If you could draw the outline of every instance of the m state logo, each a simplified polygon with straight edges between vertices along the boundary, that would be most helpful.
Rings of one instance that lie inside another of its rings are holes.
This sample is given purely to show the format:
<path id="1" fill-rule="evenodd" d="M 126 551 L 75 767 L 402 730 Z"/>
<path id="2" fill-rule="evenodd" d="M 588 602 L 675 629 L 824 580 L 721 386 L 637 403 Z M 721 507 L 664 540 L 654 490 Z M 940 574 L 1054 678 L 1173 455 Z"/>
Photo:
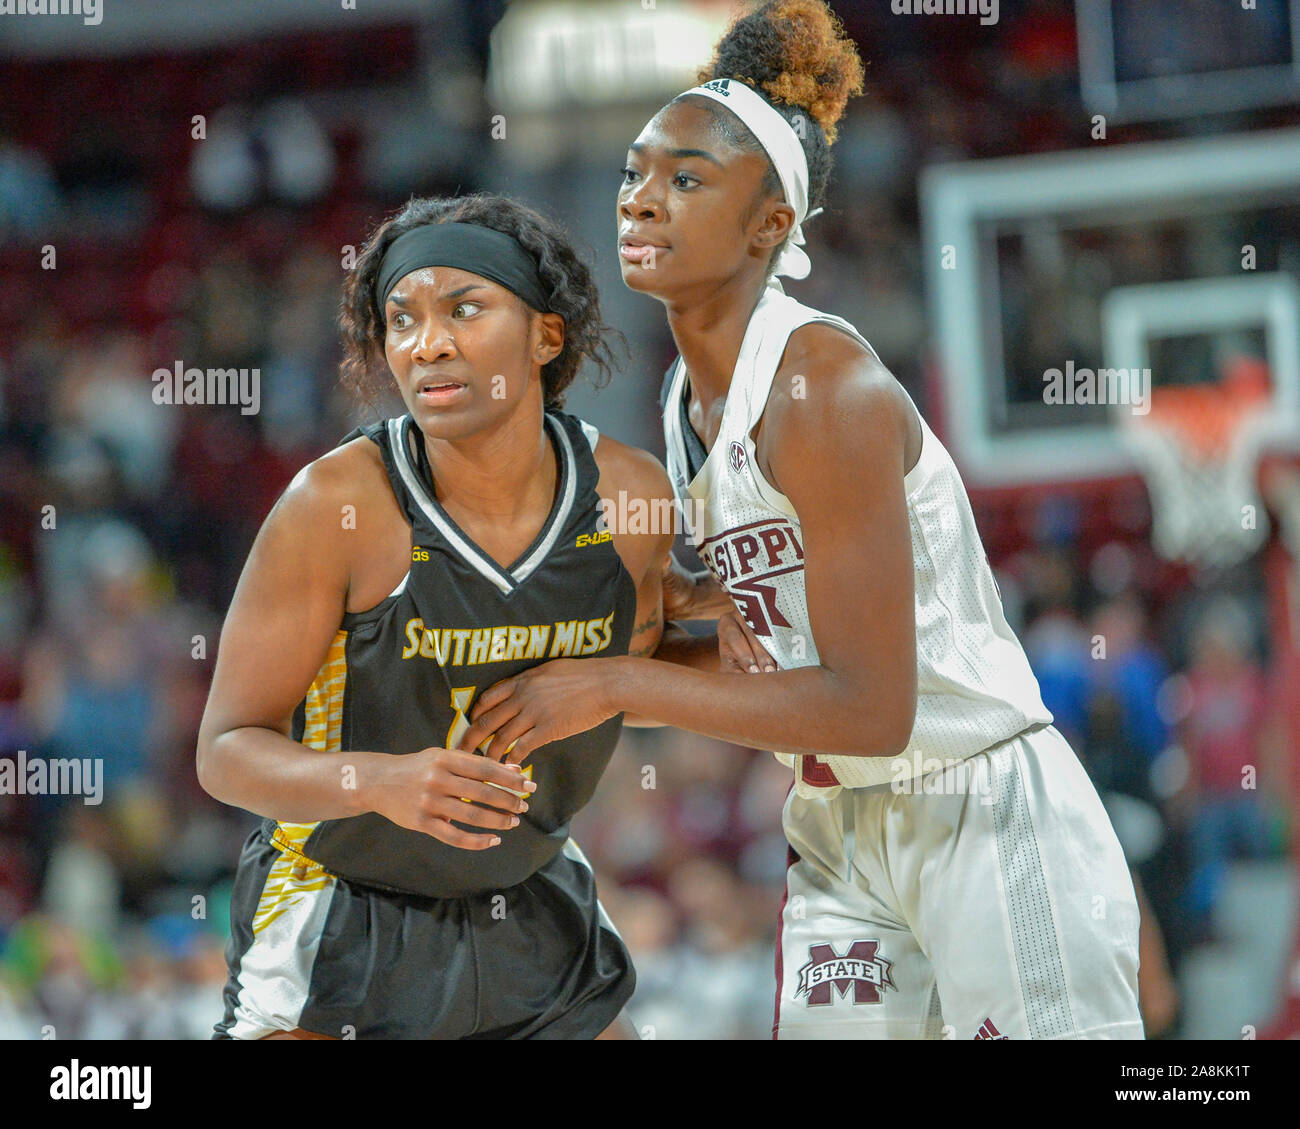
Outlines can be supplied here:
<path id="1" fill-rule="evenodd" d="M 890 976 L 891 962 L 878 954 L 879 940 L 855 940 L 841 957 L 828 942 L 809 946 L 810 959 L 799 971 L 795 1000 L 805 995 L 807 1006 L 825 1006 L 835 1002 L 832 989 L 845 999 L 852 987 L 854 1005 L 880 1003 L 882 989 L 895 987 Z"/>

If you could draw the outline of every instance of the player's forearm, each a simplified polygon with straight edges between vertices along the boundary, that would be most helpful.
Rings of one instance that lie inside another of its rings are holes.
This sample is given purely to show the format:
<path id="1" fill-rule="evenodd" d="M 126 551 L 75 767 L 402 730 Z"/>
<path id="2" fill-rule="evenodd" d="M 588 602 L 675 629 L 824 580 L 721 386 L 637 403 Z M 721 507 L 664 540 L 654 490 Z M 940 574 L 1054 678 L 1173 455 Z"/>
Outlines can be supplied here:
<path id="1" fill-rule="evenodd" d="M 655 660 L 700 670 L 715 671 L 719 669 L 717 634 L 694 636 L 676 624 L 670 623 L 665 626 L 659 645 L 652 656 Z M 625 712 L 623 720 L 623 725 L 635 727 L 658 727 L 667 723 Z"/>
<path id="2" fill-rule="evenodd" d="M 670 623 L 666 626 L 658 647 L 652 656 L 654 660 L 703 671 L 719 672 L 719 655 L 717 632 L 699 636 L 693 635 L 677 624 Z"/>
<path id="3" fill-rule="evenodd" d="M 654 659 L 628 658 L 611 659 L 610 694 L 616 709 L 740 745 L 791 753 L 869 757 L 897 755 L 904 750 L 910 737 L 914 712 L 868 706 L 862 688 L 821 665 L 752 676 L 713 672 L 661 661 L 657 653 Z"/>
<path id="4" fill-rule="evenodd" d="M 379 753 L 354 751 L 331 753 L 316 751 L 270 729 L 250 726 L 233 729 L 206 740 L 201 733 L 197 765 L 200 783 L 208 793 L 221 802 L 281 821 L 297 823 L 348 817 L 372 810 L 366 799 L 368 789 L 391 758 Z"/>

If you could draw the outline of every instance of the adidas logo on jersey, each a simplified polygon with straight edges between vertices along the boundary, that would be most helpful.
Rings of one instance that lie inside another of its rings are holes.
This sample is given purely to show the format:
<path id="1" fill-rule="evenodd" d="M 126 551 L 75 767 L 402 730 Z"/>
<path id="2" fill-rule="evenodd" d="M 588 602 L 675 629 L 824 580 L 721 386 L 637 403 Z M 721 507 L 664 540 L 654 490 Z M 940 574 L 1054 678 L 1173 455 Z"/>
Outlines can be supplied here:
<path id="1" fill-rule="evenodd" d="M 583 547 L 600 544 L 612 540 L 613 535 L 611 531 L 599 531 L 601 532 L 579 534 L 576 539 L 575 547 Z"/>
<path id="2" fill-rule="evenodd" d="M 1000 1033 L 990 1018 L 986 1018 L 981 1025 L 978 1032 L 974 1037 L 974 1041 L 987 1040 L 1008 1040 L 1009 1036 Z"/>

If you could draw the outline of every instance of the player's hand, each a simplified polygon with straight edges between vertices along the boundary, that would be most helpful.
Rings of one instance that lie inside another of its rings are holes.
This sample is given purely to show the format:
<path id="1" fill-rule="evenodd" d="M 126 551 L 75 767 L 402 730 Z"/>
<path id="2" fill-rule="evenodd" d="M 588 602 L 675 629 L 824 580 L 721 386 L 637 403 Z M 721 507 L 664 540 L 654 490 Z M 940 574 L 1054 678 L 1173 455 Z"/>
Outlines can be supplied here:
<path id="1" fill-rule="evenodd" d="M 761 641 L 738 611 L 732 609 L 718 620 L 718 634 L 720 667 L 723 672 L 750 673 L 771 672 L 777 670 L 777 664 L 767 651 Z"/>
<path id="2" fill-rule="evenodd" d="M 504 764 L 519 764 L 541 746 L 593 728 L 618 713 L 607 701 L 605 678 L 612 672 L 609 659 L 554 659 L 492 685 L 480 695 L 471 712 L 471 726 L 460 739 L 459 748 L 475 748 L 490 735 L 496 734 L 488 753 L 505 748 Z"/>
<path id="3" fill-rule="evenodd" d="M 664 560 L 662 573 L 663 615 L 665 622 L 676 620 L 712 620 L 733 606 L 730 599 L 712 575 L 708 574 L 697 578 L 684 568 L 670 551 Z"/>
<path id="4" fill-rule="evenodd" d="M 402 827 L 428 834 L 452 846 L 478 851 L 496 845 L 500 834 L 519 824 L 518 814 L 527 810 L 527 802 L 513 793 L 534 791 L 537 786 L 524 778 L 517 767 L 500 764 L 492 758 L 463 751 L 432 747 L 407 755 L 383 757 L 365 786 L 367 807 Z M 488 833 L 475 833 L 456 827 L 453 822 L 492 830 Z"/>

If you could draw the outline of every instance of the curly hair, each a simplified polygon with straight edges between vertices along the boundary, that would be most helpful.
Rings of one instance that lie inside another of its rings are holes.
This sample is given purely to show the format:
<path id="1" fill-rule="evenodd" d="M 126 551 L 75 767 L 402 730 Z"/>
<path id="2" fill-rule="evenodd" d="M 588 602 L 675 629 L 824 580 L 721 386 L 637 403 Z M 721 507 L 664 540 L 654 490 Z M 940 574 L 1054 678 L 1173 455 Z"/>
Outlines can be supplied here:
<path id="1" fill-rule="evenodd" d="M 476 224 L 512 235 L 535 259 L 551 312 L 561 315 L 565 323 L 564 344 L 560 354 L 541 368 L 545 408 L 561 408 L 565 391 L 575 378 L 585 358 L 599 369 L 598 387 L 607 383 L 615 362 L 605 337 L 617 337 L 627 348 L 624 336 L 601 321 L 598 292 L 588 267 L 575 251 L 561 226 L 527 206 L 504 196 L 479 193 L 454 197 L 413 198 L 399 211 L 373 230 L 345 281 L 339 319 L 345 354 L 340 365 L 340 383 L 368 402 L 385 387 L 390 376 L 384 359 L 385 321 L 375 290 L 378 271 L 387 248 L 399 235 L 422 225 L 447 222 Z"/>
<path id="2" fill-rule="evenodd" d="M 724 77 L 742 81 L 761 95 L 792 127 L 800 139 L 809 166 L 809 210 L 822 206 L 832 167 L 830 148 L 837 138 L 837 125 L 851 96 L 863 93 L 864 67 L 853 42 L 845 34 L 838 18 L 823 0 L 767 0 L 761 6 L 736 20 L 718 43 L 712 61 L 698 72 L 699 84 Z M 734 115 L 714 101 L 684 94 L 673 100 L 689 97 L 713 114 L 717 132 L 742 152 L 765 152 L 753 133 Z M 764 196 L 783 194 L 774 165 L 769 161 L 765 177 L 750 212 Z M 769 268 L 779 253 L 779 247 L 773 253 Z"/>

